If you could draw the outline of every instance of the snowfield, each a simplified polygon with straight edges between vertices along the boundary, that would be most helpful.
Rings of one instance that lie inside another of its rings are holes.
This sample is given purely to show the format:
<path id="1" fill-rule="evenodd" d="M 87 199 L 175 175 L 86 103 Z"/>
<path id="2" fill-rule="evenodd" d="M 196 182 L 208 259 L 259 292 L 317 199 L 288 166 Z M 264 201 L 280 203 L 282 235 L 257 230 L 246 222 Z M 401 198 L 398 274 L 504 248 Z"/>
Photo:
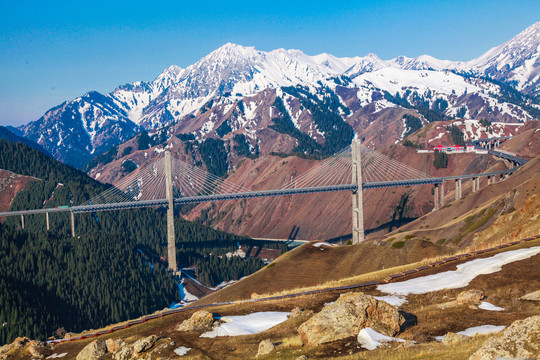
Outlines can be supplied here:
<path id="1" fill-rule="evenodd" d="M 540 253 L 540 246 L 525 249 L 521 249 L 500 253 L 488 258 L 477 259 L 458 265 L 456 270 L 452 271 L 448 271 L 432 275 L 417 278 L 405 281 L 381 285 L 376 289 L 388 294 L 405 296 L 409 294 L 423 294 L 434 291 L 466 287 L 473 279 L 480 275 L 490 274 L 500 271 L 504 265 L 517 261 L 527 259 Z"/>
<path id="2" fill-rule="evenodd" d="M 484 335 L 485 334 L 489 334 L 499 332 L 506 328 L 506 326 L 484 325 L 468 328 L 462 331 L 458 332 L 456 334 L 463 335 L 470 337 L 480 334 Z M 438 341 L 442 341 L 443 337 L 444 336 L 437 336 L 434 338 Z"/>
<path id="3" fill-rule="evenodd" d="M 213 338 L 219 336 L 235 336 L 257 334 L 273 327 L 287 320 L 289 312 L 259 312 L 241 316 L 230 316 L 222 317 L 220 320 L 225 322 L 211 331 L 203 333 L 201 337 Z"/>

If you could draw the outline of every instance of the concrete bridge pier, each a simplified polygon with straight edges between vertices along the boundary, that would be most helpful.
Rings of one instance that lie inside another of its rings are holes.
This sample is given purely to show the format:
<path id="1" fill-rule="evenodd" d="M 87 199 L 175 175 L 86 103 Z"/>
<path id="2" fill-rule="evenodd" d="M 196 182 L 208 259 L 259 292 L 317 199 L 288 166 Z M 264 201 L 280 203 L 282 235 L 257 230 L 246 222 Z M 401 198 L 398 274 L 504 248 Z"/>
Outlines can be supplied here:
<path id="1" fill-rule="evenodd" d="M 444 190 L 444 181 L 442 181 L 440 185 L 440 206 L 441 208 L 445 206 L 444 195 L 445 197 Z"/>
<path id="2" fill-rule="evenodd" d="M 177 269 L 176 253 L 175 244 L 174 214 L 174 201 L 173 197 L 172 174 L 172 167 L 171 154 L 168 150 L 165 153 L 165 168 L 166 190 L 166 195 L 168 200 L 167 219 L 167 241 L 168 263 L 168 269 L 176 273 Z"/>
<path id="3" fill-rule="evenodd" d="M 434 184 L 434 189 L 433 187 L 434 193 L 434 206 L 433 211 L 439 210 L 440 208 L 440 202 L 439 188 L 438 184 Z"/>
<path id="4" fill-rule="evenodd" d="M 456 201 L 461 199 L 462 195 L 462 180 L 460 179 L 456 179 L 455 182 L 455 199 Z"/>
<path id="5" fill-rule="evenodd" d="M 480 189 L 480 177 L 477 177 L 476 180 L 476 188 L 478 192 Z"/>
<path id="6" fill-rule="evenodd" d="M 50 229 L 49 217 L 49 213 L 48 212 L 44 213 L 46 214 L 46 230 L 49 231 Z"/>
<path id="7" fill-rule="evenodd" d="M 472 191 L 473 193 L 478 191 L 477 182 L 477 178 L 472 178 Z"/>
<path id="8" fill-rule="evenodd" d="M 76 236 L 75 231 L 75 221 L 74 214 L 71 210 L 70 212 L 71 222 L 71 229 L 72 237 L 74 237 Z"/>
<path id="9" fill-rule="evenodd" d="M 487 184 L 488 186 L 491 185 L 491 176 L 488 175 L 487 178 Z"/>
<path id="10" fill-rule="evenodd" d="M 358 185 L 357 191 L 353 191 L 352 196 L 352 243 L 357 244 L 364 241 L 364 231 L 363 208 L 363 193 L 362 182 L 361 159 L 361 141 L 356 139 L 352 141 L 352 183 Z"/>
<path id="11" fill-rule="evenodd" d="M 21 215 L 21 227 L 24 231 L 25 227 L 24 215 Z"/>

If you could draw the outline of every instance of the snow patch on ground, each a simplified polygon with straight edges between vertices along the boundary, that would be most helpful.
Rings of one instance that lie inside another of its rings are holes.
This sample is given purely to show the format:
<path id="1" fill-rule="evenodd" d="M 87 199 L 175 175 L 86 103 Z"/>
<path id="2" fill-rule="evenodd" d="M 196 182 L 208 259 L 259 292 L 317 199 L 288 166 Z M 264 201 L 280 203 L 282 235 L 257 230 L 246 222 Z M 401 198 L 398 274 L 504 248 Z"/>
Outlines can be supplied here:
<path id="1" fill-rule="evenodd" d="M 481 303 L 478 307 L 481 309 L 491 311 L 504 311 L 505 309 L 501 307 L 499 307 L 488 302 L 481 302 Z"/>
<path id="2" fill-rule="evenodd" d="M 430 142 L 440 139 L 444 136 L 445 132 L 441 132 L 443 133 L 436 134 L 438 135 L 432 138 L 433 139 L 428 140 L 428 143 L 432 143 Z"/>
<path id="3" fill-rule="evenodd" d="M 384 301 L 389 304 L 398 307 L 402 305 L 407 302 L 406 298 L 402 296 L 389 295 L 387 296 L 374 296 L 375 299 Z"/>
<path id="4" fill-rule="evenodd" d="M 191 348 L 183 347 L 185 346 L 181 346 L 173 350 L 176 355 L 182 356 L 186 355 L 189 350 L 191 350 Z"/>
<path id="5" fill-rule="evenodd" d="M 480 275 L 494 273 L 500 271 L 503 265 L 517 261 L 527 259 L 540 253 L 540 246 L 515 250 L 500 253 L 488 258 L 477 259 L 458 265 L 456 270 L 452 271 L 448 271 L 432 275 L 417 278 L 405 281 L 387 284 L 378 286 L 377 289 L 382 292 L 395 295 L 424 294 L 429 292 L 447 289 L 452 289 L 465 287 L 476 277 Z"/>
<path id="6" fill-rule="evenodd" d="M 462 335 L 464 335 L 470 337 L 480 334 L 484 335 L 485 334 L 489 334 L 499 332 L 503 330 L 506 326 L 485 325 L 481 325 L 483 326 L 472 327 L 456 333 Z M 442 340 L 444 336 L 437 336 L 434 338 L 438 341 L 442 341 Z"/>
<path id="7" fill-rule="evenodd" d="M 395 341 L 400 342 L 404 342 L 405 340 L 397 338 L 387 336 L 377 332 L 371 328 L 368 327 L 361 330 L 358 335 L 357 339 L 360 344 L 364 348 L 368 350 L 373 350 L 377 348 L 384 343 Z"/>
<path id="8" fill-rule="evenodd" d="M 220 320 L 225 322 L 211 331 L 203 333 L 201 337 L 213 338 L 219 336 L 235 336 L 257 334 L 273 327 L 287 320 L 289 312 L 259 312 L 241 316 L 232 316 L 222 317 Z"/>
<path id="9" fill-rule="evenodd" d="M 65 357 L 68 353 L 67 352 L 65 353 L 61 353 L 59 354 L 55 353 L 45 358 L 48 359 L 52 359 Z"/>
<path id="10" fill-rule="evenodd" d="M 326 242 L 320 242 L 313 244 L 313 247 L 317 247 L 326 246 L 331 247 L 336 246 L 335 244 L 331 244 Z"/>
<path id="11" fill-rule="evenodd" d="M 179 294 L 181 298 L 181 300 L 186 302 L 195 301 L 199 299 L 198 297 L 188 292 L 185 288 L 182 280 L 182 283 L 178 283 L 178 286 Z"/>

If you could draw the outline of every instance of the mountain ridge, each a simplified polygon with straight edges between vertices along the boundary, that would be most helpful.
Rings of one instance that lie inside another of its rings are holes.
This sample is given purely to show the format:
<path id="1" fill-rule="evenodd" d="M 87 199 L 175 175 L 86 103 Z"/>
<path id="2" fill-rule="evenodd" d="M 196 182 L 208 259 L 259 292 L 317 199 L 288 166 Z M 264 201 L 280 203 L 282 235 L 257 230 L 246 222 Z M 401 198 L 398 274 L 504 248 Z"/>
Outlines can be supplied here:
<path id="1" fill-rule="evenodd" d="M 534 24 L 507 42 L 468 62 L 440 60 L 428 55 L 422 55 L 416 58 L 401 56 L 385 61 L 372 54 L 361 57 L 348 57 L 340 58 L 327 53 L 311 56 L 295 49 L 278 49 L 267 52 L 250 47 L 227 43 L 188 67 L 182 68 L 172 64 L 153 80 L 148 82 L 139 81 L 118 86 L 113 92 L 104 95 L 96 92 L 91 92 L 51 109 L 41 118 L 19 128 L 24 136 L 42 145 L 58 159 L 80 167 L 93 157 L 130 138 L 143 129 L 152 130 L 190 119 L 203 109 L 214 105 L 214 100 L 227 96 L 232 103 L 270 88 L 301 86 L 312 89 L 320 85 L 335 87 L 334 82 L 341 82 L 342 86 L 361 91 L 374 78 L 366 74 L 392 73 L 391 78 L 384 80 L 383 90 L 396 90 L 391 83 L 405 79 L 397 92 L 405 88 L 413 89 L 418 87 L 418 81 L 409 82 L 411 78 L 423 75 L 414 71 L 425 71 L 427 75 L 448 70 L 469 74 L 474 77 L 482 76 L 493 77 L 501 81 L 507 81 L 526 94 L 536 95 L 540 86 L 540 42 L 534 38 L 540 33 L 540 22 Z M 486 93 L 500 94 L 502 90 L 491 87 L 478 90 L 477 94 L 481 97 Z M 375 102 L 372 89 L 362 96 L 367 100 L 362 106 Z M 532 116 L 514 115 L 514 120 L 527 121 Z M 489 100 L 488 110 L 496 104 Z M 80 156 L 72 157 L 74 151 Z M 464 113 L 470 118 L 475 115 Z M 427 92 L 434 90 L 427 86 Z"/>

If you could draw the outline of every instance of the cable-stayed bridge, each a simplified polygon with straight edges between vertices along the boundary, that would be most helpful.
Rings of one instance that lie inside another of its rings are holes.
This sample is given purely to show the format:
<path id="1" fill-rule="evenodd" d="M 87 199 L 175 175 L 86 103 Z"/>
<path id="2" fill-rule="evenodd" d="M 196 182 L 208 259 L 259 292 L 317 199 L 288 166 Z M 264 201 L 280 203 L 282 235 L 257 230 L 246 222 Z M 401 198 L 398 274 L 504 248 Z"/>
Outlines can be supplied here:
<path id="1" fill-rule="evenodd" d="M 434 211 L 444 205 L 444 181 L 455 180 L 456 200 L 462 197 L 462 180 L 471 179 L 473 192 L 478 191 L 480 176 L 488 178 L 488 185 L 501 178 L 512 173 L 526 162 L 524 159 L 493 150 L 487 150 L 492 154 L 513 162 L 514 168 L 496 172 L 442 177 L 431 177 L 388 156 L 361 145 L 359 141 L 354 140 L 352 144 L 338 153 L 321 161 L 308 171 L 300 175 L 292 174 L 287 182 L 276 188 L 264 190 L 254 190 L 226 179 L 218 177 L 200 168 L 172 158 L 170 152 L 165 152 L 165 156 L 156 158 L 153 162 L 137 169 L 123 178 L 112 187 L 84 203 L 77 206 L 14 211 L 0 213 L 0 216 L 21 216 L 21 224 L 24 229 L 24 215 L 45 213 L 49 230 L 49 213 L 69 211 L 71 215 L 71 223 L 72 235 L 75 236 L 75 214 L 83 213 L 164 206 L 168 208 L 167 214 L 169 267 L 176 271 L 174 222 L 173 207 L 177 205 L 230 200 L 342 191 L 352 191 L 353 243 L 361 242 L 364 238 L 362 190 L 370 189 L 430 184 L 434 185 Z M 487 139 L 475 144 L 490 148 L 504 139 Z"/>

